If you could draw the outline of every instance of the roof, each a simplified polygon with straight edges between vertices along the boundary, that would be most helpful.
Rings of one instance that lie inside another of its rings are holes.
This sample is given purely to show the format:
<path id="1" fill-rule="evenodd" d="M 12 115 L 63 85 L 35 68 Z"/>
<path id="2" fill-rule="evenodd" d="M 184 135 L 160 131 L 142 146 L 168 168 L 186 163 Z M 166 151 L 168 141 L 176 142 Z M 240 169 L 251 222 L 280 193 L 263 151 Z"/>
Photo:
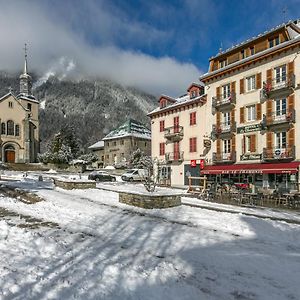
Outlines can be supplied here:
<path id="1" fill-rule="evenodd" d="M 293 20 L 295 21 L 289 20 L 288 22 L 281 24 L 255 36 L 246 40 L 227 49 L 210 58 L 210 60 L 211 60 L 228 53 L 232 51 L 233 50 L 246 45 L 246 44 L 250 43 L 255 40 L 259 38 L 263 37 L 279 30 L 288 26 L 292 26 L 295 30 L 298 26 L 298 31 L 299 29 L 299 25 L 298 25 L 300 20 Z"/>
<path id="2" fill-rule="evenodd" d="M 88 147 L 88 149 L 95 150 L 104 148 L 104 141 L 102 140 L 100 141 L 99 141 L 92 145 Z"/>
<path id="3" fill-rule="evenodd" d="M 128 137 L 134 137 L 144 139 L 151 140 L 151 131 L 143 124 L 135 120 L 131 119 L 130 119 L 116 129 L 112 131 L 107 135 L 103 138 L 103 141 L 112 139 Z"/>
<path id="4" fill-rule="evenodd" d="M 191 87 L 195 86 L 201 88 L 205 87 L 203 86 L 205 85 L 201 82 L 197 83 L 194 82 L 190 84 L 190 85 L 187 89 L 188 92 L 191 88 Z"/>

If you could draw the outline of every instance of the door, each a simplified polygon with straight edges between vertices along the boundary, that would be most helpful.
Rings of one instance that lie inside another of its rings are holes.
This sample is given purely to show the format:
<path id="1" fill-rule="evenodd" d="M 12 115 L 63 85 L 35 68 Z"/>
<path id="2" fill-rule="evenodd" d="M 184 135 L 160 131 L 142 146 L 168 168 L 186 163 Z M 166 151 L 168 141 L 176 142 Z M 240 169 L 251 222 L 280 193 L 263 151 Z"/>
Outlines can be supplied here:
<path id="1" fill-rule="evenodd" d="M 10 163 L 14 163 L 15 161 L 15 151 L 11 150 L 7 150 L 5 153 L 6 157 L 6 162 Z"/>

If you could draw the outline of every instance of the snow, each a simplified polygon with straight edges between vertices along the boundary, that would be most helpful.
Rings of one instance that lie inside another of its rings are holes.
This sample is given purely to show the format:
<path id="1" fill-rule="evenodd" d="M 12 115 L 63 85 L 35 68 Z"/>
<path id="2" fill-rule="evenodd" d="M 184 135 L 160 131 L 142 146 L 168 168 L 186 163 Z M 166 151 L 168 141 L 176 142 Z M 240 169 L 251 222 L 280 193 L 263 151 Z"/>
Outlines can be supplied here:
<path id="1" fill-rule="evenodd" d="M 104 141 L 100 140 L 102 141 L 99 141 L 88 147 L 90 149 L 96 149 L 94 150 L 104 148 Z"/>
<path id="2" fill-rule="evenodd" d="M 0 299 L 177 299 L 273 299 L 299 299 L 300 293 L 299 279 L 300 271 L 300 225 L 248 216 L 185 206 L 161 210 L 147 210 L 118 203 L 118 193 L 96 189 L 67 191 L 54 187 L 50 181 L 39 182 L 32 176 L 19 181 L 4 183 L 35 192 L 46 200 L 31 205 L 0 195 L 0 202 L 2 208 L 49 222 L 57 223 L 59 227 L 40 226 L 36 229 L 21 226 L 24 218 L 18 217 L 0 217 Z M 138 185 L 124 184 L 134 190 Z"/>

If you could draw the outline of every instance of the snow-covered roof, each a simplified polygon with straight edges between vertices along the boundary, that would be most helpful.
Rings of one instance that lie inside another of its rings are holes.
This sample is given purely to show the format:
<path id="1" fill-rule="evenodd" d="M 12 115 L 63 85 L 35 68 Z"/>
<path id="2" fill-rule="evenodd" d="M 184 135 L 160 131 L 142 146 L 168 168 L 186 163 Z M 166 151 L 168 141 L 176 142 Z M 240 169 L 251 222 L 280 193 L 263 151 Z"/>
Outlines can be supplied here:
<path id="1" fill-rule="evenodd" d="M 151 140 L 151 131 L 143 124 L 139 122 L 132 119 L 130 119 L 116 129 L 112 131 L 107 135 L 105 136 L 103 140 L 107 140 L 119 138 L 130 137 L 142 138 L 143 139 Z"/>
<path id="2" fill-rule="evenodd" d="M 99 141 L 92 145 L 87 148 L 93 150 L 100 149 L 104 148 L 104 141 L 102 140 L 100 141 Z"/>
<path id="3" fill-rule="evenodd" d="M 26 96 L 22 94 L 20 94 L 16 97 L 19 99 L 21 99 L 33 102 L 35 103 L 39 103 L 39 101 L 34 98 L 36 97 L 32 96 Z"/>

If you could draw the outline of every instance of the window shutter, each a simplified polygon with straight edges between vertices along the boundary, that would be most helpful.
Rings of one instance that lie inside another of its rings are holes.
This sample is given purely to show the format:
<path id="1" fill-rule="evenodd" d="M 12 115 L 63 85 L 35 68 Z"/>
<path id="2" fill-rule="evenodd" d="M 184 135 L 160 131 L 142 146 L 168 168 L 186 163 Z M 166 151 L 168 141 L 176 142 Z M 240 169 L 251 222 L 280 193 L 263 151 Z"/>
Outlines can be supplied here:
<path id="1" fill-rule="evenodd" d="M 234 81 L 235 82 L 231 82 L 231 92 L 234 93 L 236 92 L 236 82 Z"/>
<path id="2" fill-rule="evenodd" d="M 257 103 L 256 106 L 256 120 L 261 120 L 262 116 L 262 114 L 261 103 Z"/>
<path id="3" fill-rule="evenodd" d="M 245 113 L 245 107 L 241 107 L 240 110 L 240 123 L 244 123 L 245 121 L 245 116 L 244 111 Z"/>
<path id="4" fill-rule="evenodd" d="M 256 76 L 256 89 L 261 89 L 261 82 L 262 78 L 261 77 L 261 73 L 258 73 Z"/>
<path id="5" fill-rule="evenodd" d="M 272 100 L 268 99 L 270 100 L 267 100 L 266 105 L 266 111 L 267 115 L 266 116 L 267 124 L 270 124 L 272 121 L 272 104 L 273 104 Z"/>
<path id="6" fill-rule="evenodd" d="M 273 147 L 273 133 L 271 132 L 267 132 L 266 136 L 267 138 L 267 149 L 271 150 Z"/>
<path id="7" fill-rule="evenodd" d="M 290 95 L 288 98 L 288 112 L 291 113 L 292 113 L 295 107 L 295 102 L 294 95 Z"/>
<path id="8" fill-rule="evenodd" d="M 294 74 L 294 61 L 290 62 L 288 64 L 288 76 L 290 79 L 290 76 Z"/>
<path id="9" fill-rule="evenodd" d="M 218 100 L 220 97 L 220 87 L 217 87 L 216 90 L 216 96 Z"/>
<path id="10" fill-rule="evenodd" d="M 288 131 L 288 146 L 291 147 L 295 145 L 295 130 L 296 129 L 292 128 Z"/>
<path id="11" fill-rule="evenodd" d="M 217 127 L 219 127 L 221 122 L 221 112 L 217 112 L 216 117 L 216 123 Z"/>
<path id="12" fill-rule="evenodd" d="M 244 92 L 244 78 L 240 79 L 240 94 L 243 94 Z"/>
<path id="13" fill-rule="evenodd" d="M 256 152 L 256 135 L 251 135 L 250 138 L 250 152 Z"/>
<path id="14" fill-rule="evenodd" d="M 272 69 L 268 69 L 266 72 L 267 83 L 270 84 L 272 84 Z"/>
<path id="15" fill-rule="evenodd" d="M 216 148 L 217 154 L 220 154 L 221 152 L 221 140 L 219 139 L 217 139 L 216 144 Z"/>
<path id="16" fill-rule="evenodd" d="M 236 150 L 236 141 L 235 136 L 236 135 L 232 136 L 231 143 L 231 150 L 232 152 Z"/>
<path id="17" fill-rule="evenodd" d="M 235 109 L 232 109 L 231 112 L 231 117 L 230 115 L 231 121 L 231 126 L 235 121 Z"/>
<path id="18" fill-rule="evenodd" d="M 246 151 L 246 136 L 244 135 L 242 139 L 242 153 L 244 154 Z"/>

